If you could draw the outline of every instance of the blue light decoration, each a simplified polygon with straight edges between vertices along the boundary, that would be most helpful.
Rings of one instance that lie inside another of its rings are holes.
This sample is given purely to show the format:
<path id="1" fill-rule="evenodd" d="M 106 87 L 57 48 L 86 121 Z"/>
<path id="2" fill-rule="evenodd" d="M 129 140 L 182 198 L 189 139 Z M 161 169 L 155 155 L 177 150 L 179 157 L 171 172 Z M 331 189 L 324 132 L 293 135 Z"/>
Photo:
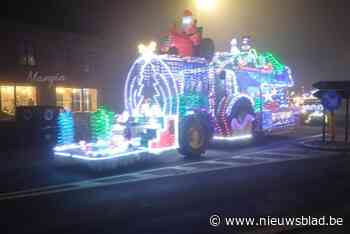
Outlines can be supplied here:
<path id="1" fill-rule="evenodd" d="M 58 145 L 65 145 L 72 144 L 74 141 L 74 134 L 75 136 L 74 127 L 74 121 L 72 113 L 67 111 L 62 111 L 64 112 L 60 112 L 57 121 L 58 130 L 57 135 L 57 141 Z"/>

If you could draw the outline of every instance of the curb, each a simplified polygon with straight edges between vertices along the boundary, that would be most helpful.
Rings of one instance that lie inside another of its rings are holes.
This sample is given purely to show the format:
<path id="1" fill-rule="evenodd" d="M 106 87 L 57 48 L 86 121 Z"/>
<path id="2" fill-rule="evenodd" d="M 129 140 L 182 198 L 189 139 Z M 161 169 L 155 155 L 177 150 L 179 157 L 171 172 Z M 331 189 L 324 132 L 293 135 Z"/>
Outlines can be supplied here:
<path id="1" fill-rule="evenodd" d="M 332 146 L 330 147 L 326 145 L 315 145 L 311 143 L 319 141 L 315 140 L 308 141 L 303 141 L 297 142 L 297 145 L 302 147 L 312 149 L 324 151 L 342 152 L 350 152 L 350 145 L 349 145 L 345 147 L 340 147 Z"/>

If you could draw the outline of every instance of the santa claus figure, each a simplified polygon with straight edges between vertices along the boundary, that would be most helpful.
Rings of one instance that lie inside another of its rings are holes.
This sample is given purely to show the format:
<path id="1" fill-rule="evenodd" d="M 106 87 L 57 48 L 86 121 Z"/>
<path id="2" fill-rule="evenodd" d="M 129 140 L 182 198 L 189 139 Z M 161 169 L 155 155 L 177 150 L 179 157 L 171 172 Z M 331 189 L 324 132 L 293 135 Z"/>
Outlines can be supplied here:
<path id="1" fill-rule="evenodd" d="M 195 55 L 196 51 L 201 42 L 201 34 L 198 29 L 197 25 L 197 21 L 190 10 L 185 10 L 182 19 L 180 33 L 175 27 L 171 30 L 170 37 L 170 50 L 176 50 L 176 54 L 177 54 L 183 57 L 190 57 Z"/>
<path id="2" fill-rule="evenodd" d="M 198 46 L 200 43 L 200 38 L 201 40 L 200 34 L 198 31 L 197 25 L 197 21 L 190 10 L 185 10 L 184 13 L 182 20 L 182 29 L 184 34 L 189 37 L 192 42 L 194 46 Z"/>

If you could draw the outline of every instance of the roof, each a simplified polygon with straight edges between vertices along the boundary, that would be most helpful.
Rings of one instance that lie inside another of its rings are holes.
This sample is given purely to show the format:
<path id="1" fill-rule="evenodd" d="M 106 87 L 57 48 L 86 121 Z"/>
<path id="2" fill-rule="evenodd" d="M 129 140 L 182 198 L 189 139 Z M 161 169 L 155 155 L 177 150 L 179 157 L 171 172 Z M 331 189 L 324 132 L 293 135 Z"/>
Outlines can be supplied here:
<path id="1" fill-rule="evenodd" d="M 338 94 L 344 98 L 346 98 L 350 97 L 350 81 L 319 81 L 321 82 L 314 83 L 313 86 L 314 87 L 320 90 L 313 95 L 319 98 L 326 92 L 332 90 L 336 91 Z"/>

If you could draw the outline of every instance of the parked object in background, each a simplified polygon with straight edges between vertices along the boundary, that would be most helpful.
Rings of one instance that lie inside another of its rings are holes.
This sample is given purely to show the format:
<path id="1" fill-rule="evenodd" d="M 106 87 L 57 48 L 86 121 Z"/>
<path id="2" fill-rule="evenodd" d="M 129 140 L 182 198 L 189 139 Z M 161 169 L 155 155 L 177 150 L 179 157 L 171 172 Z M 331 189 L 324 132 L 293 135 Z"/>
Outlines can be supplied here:
<path id="1" fill-rule="evenodd" d="M 294 105 L 300 107 L 301 113 L 301 118 L 304 124 L 319 125 L 321 125 L 323 121 L 324 113 L 324 109 L 322 104 L 320 100 L 315 96 L 313 94 L 317 92 L 317 90 L 313 90 L 311 91 L 303 94 L 299 96 L 294 97 L 293 100 Z"/>
<path id="2" fill-rule="evenodd" d="M 314 84 L 312 86 L 320 90 L 313 94 L 320 99 L 321 99 L 325 109 L 329 111 L 331 115 L 330 123 L 331 125 L 331 138 L 332 142 L 335 142 L 336 136 L 335 119 L 335 115 L 334 111 L 338 109 L 340 106 L 342 99 L 346 99 L 345 123 L 345 137 L 344 141 L 347 145 L 349 137 L 348 135 L 349 131 L 349 122 L 350 118 L 349 113 L 350 88 L 350 81 L 321 81 Z M 322 134 L 323 136 L 322 142 L 326 142 L 327 135 L 326 134 L 326 119 L 324 117 Z"/>

